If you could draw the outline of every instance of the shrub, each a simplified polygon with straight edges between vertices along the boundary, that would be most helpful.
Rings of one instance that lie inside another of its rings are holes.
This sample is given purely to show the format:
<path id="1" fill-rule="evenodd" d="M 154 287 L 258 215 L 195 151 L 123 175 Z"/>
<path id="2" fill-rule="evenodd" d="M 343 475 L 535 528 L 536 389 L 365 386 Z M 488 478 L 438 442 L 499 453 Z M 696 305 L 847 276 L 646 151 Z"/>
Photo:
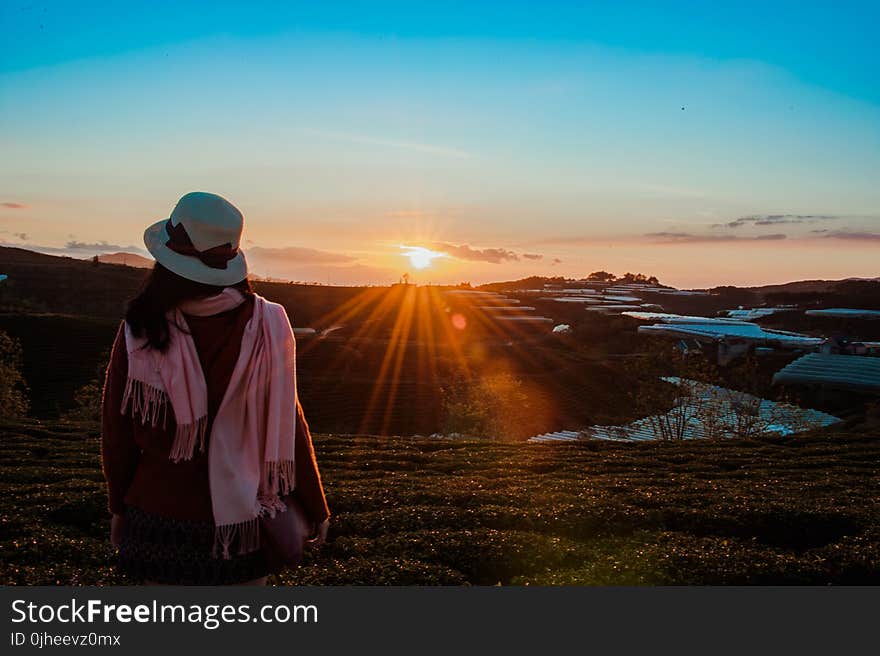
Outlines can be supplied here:
<path id="1" fill-rule="evenodd" d="M 27 414 L 29 407 L 29 403 L 27 395 L 28 389 L 21 372 L 23 353 L 20 342 L 3 331 L 0 331 L 0 418 L 12 418 L 21 417 Z"/>
<path id="2" fill-rule="evenodd" d="M 447 432 L 497 439 L 519 439 L 528 437 L 531 411 L 531 396 L 525 392 L 522 380 L 506 372 L 490 374 L 468 383 L 461 383 L 446 392 L 446 407 L 445 428 Z"/>
<path id="3" fill-rule="evenodd" d="M 96 369 L 95 378 L 75 391 L 74 396 L 74 407 L 64 415 L 65 420 L 100 421 L 101 417 L 104 376 L 109 362 L 109 353 L 105 351 Z"/>

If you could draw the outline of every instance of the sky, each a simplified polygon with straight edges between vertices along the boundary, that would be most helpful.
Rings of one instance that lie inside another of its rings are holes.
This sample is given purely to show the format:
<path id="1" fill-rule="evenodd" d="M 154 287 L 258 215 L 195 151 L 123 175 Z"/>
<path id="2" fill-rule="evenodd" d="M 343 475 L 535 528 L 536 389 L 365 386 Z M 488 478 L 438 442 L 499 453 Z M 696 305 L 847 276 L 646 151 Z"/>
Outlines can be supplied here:
<path id="1" fill-rule="evenodd" d="M 179 197 L 191 190 L 218 192 L 241 209 L 246 220 L 243 246 L 254 274 L 334 284 L 386 284 L 406 273 L 419 283 L 489 282 L 538 275 L 581 277 L 595 270 L 643 272 L 678 287 L 767 284 L 802 279 L 880 276 L 880 51 L 872 40 L 880 9 L 876 2 L 477 2 L 410 3 L 48 2 L 6 0 L 0 6 L 0 243 L 83 257 L 122 250 L 143 253 L 142 230 L 169 215 Z M 437 257 L 409 258 L 427 248 Z"/>

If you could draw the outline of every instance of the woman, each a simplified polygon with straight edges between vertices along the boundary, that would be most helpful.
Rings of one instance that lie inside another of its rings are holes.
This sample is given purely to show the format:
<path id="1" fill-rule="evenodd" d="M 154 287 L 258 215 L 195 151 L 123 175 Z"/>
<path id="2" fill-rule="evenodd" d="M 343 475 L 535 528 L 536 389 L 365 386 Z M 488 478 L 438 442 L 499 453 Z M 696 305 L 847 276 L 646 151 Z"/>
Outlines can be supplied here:
<path id="1" fill-rule="evenodd" d="M 182 197 L 169 218 L 148 227 L 143 238 L 156 263 L 141 292 L 130 303 L 112 349 L 103 396 L 102 458 L 112 516 L 111 541 L 119 549 L 119 569 L 131 578 L 149 583 L 203 585 L 265 584 L 267 574 L 278 569 L 266 539 L 266 518 L 304 518 L 308 526 L 295 535 L 310 534 L 314 545 L 325 541 L 330 518 L 309 433 L 296 393 L 295 342 L 284 308 L 255 294 L 248 281 L 246 260 L 239 249 L 244 217 L 231 203 L 214 194 L 195 192 Z"/>

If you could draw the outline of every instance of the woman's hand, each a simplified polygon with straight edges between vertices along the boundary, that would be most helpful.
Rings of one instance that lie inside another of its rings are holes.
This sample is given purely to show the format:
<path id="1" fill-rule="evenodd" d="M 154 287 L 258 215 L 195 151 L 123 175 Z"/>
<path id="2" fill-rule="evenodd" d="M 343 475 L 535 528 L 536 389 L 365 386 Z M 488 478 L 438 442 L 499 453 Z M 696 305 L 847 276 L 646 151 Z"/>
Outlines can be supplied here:
<path id="1" fill-rule="evenodd" d="M 318 525 L 315 538 L 308 543 L 313 547 L 318 547 L 322 545 L 326 542 L 330 519 L 326 519 Z"/>
<path id="2" fill-rule="evenodd" d="M 118 548 L 122 541 L 124 525 L 124 515 L 118 514 L 113 514 L 111 521 L 110 541 L 113 546 Z"/>

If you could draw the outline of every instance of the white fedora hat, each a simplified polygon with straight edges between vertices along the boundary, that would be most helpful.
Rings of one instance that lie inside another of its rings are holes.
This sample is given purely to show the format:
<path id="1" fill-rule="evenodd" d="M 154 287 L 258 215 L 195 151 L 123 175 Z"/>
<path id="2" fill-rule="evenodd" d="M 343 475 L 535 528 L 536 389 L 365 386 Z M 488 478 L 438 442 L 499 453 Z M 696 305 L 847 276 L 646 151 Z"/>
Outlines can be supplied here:
<path id="1" fill-rule="evenodd" d="M 181 198 L 168 219 L 161 220 L 147 228 L 144 234 L 144 242 L 148 250 L 158 262 L 176 274 L 193 281 L 209 285 L 224 286 L 235 284 L 245 279 L 248 273 L 246 259 L 239 249 L 243 227 L 243 216 L 237 208 L 221 196 L 205 192 L 191 192 Z"/>

